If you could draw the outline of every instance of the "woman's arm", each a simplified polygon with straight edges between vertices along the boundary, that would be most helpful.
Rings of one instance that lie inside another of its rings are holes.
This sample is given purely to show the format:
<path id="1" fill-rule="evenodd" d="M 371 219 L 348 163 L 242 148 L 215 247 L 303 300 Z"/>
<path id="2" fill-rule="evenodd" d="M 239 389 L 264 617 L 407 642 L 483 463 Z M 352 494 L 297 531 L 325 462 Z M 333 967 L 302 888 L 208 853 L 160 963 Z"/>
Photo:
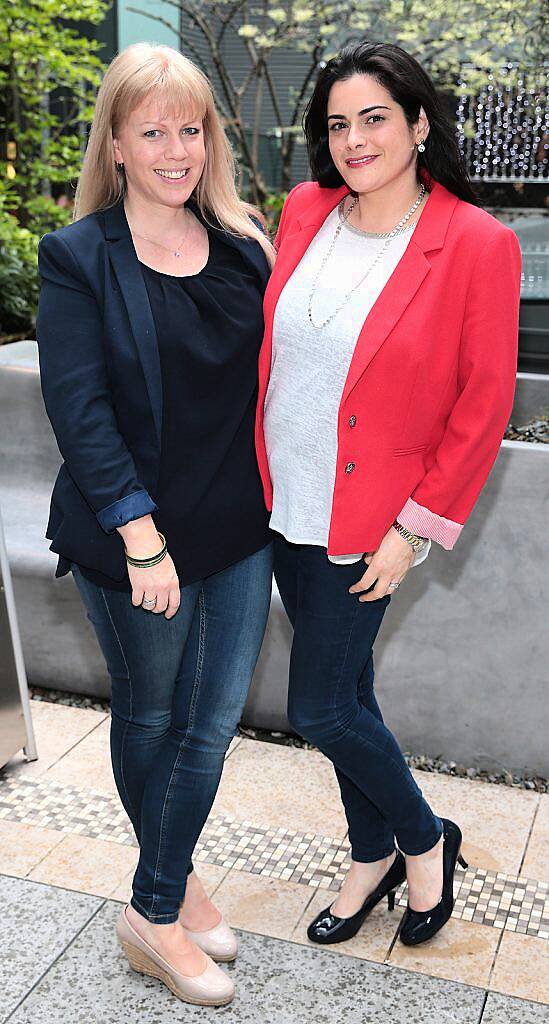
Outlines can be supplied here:
<path id="1" fill-rule="evenodd" d="M 168 620 L 176 614 L 180 604 L 180 591 L 177 573 L 171 556 L 167 552 L 162 561 L 153 567 L 145 568 L 137 567 L 128 563 L 127 569 L 132 589 L 132 602 L 135 607 L 141 605 L 144 598 L 157 600 L 153 610 L 154 614 L 164 613 Z M 136 558 L 143 559 L 158 554 L 161 548 L 161 541 L 151 516 L 147 515 L 118 528 L 128 554 Z"/>
<path id="2" fill-rule="evenodd" d="M 479 253 L 472 271 L 460 346 L 458 376 L 460 393 L 450 415 L 432 467 L 419 484 L 397 517 L 398 521 L 410 531 L 435 540 L 448 550 L 453 547 L 485 483 L 496 457 L 512 408 L 516 378 L 521 265 L 520 245 L 513 231 L 500 225 Z"/>
<path id="3" fill-rule="evenodd" d="M 459 396 L 450 414 L 433 466 L 421 481 L 397 518 L 404 527 L 417 535 L 435 540 L 448 550 L 453 547 L 494 463 L 512 407 L 516 376 L 521 257 L 518 239 L 510 229 L 500 227 L 480 252 L 472 272 L 459 354 Z M 410 545 L 391 526 L 376 552 L 367 559 L 369 569 L 349 592 L 362 594 L 360 601 L 372 601 L 388 593 L 388 582 L 403 580 L 415 559 Z M 378 580 L 369 594 L 362 593 Z"/>
<path id="4" fill-rule="evenodd" d="M 113 405 L 103 350 L 103 326 L 100 309 L 81 272 L 75 257 L 66 242 L 55 233 L 42 237 L 39 248 L 39 269 L 42 280 L 37 326 L 42 391 L 47 412 L 55 433 L 59 449 L 71 476 L 105 532 L 109 533 L 129 522 L 152 513 L 157 507 L 137 477 L 134 461 L 118 428 Z"/>

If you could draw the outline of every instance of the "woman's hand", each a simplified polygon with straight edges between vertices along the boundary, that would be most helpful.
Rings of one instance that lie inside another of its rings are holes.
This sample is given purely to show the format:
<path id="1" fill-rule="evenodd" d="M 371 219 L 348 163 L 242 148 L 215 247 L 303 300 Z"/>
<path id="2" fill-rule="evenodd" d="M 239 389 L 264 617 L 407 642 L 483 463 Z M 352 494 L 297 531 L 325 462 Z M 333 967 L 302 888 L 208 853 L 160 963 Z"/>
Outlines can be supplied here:
<path id="1" fill-rule="evenodd" d="M 137 606 L 142 605 L 143 601 L 151 603 L 144 605 L 146 610 L 159 614 L 164 613 L 167 619 L 172 618 L 177 612 L 180 602 L 180 591 L 178 578 L 172 558 L 168 552 L 158 565 L 147 568 L 141 568 L 128 564 L 127 569 L 132 588 L 132 605 Z M 145 515 L 117 529 L 123 540 L 127 554 L 138 559 L 151 558 L 161 550 L 162 544 L 151 515 Z"/>
<path id="2" fill-rule="evenodd" d="M 371 592 L 360 597 L 359 602 L 373 601 L 393 593 L 395 588 L 388 587 L 391 582 L 401 583 L 415 560 L 415 552 L 409 543 L 391 526 L 377 550 L 372 554 L 365 555 L 364 560 L 368 565 L 368 569 L 359 581 L 349 589 L 349 593 L 360 593 L 367 590 L 378 580 Z"/>
<path id="3" fill-rule="evenodd" d="M 178 577 L 171 557 L 168 552 L 163 560 L 155 566 L 148 568 L 139 568 L 128 564 L 128 573 L 132 588 L 132 605 L 139 606 L 144 601 L 152 601 L 156 598 L 155 607 L 147 609 L 156 614 L 164 613 L 167 619 L 172 618 L 177 612 L 180 602 L 180 591 Z"/>

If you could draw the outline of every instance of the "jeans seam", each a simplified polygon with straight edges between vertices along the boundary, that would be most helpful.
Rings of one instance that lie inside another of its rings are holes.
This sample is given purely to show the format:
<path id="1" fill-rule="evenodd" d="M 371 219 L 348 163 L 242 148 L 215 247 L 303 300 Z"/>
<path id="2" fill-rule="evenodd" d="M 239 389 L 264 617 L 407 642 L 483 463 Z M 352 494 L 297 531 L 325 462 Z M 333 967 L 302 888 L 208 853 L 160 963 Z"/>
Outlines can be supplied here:
<path id="1" fill-rule="evenodd" d="M 129 795 L 124 773 L 123 760 L 124 749 L 127 732 L 131 721 L 133 717 L 133 693 L 131 676 L 120 638 L 106 599 L 103 588 L 99 589 L 110 622 L 117 641 L 124 664 L 127 675 L 129 688 L 129 720 L 126 721 L 121 743 L 120 760 L 120 774 L 126 798 L 136 820 L 138 820 L 135 809 Z"/>
<path id="2" fill-rule="evenodd" d="M 202 588 L 199 597 L 199 637 L 197 661 L 189 712 L 189 719 L 185 737 L 185 741 L 192 730 L 194 723 L 199 688 L 202 675 L 205 653 L 206 635 L 207 627 L 204 590 Z"/>
<path id="3" fill-rule="evenodd" d="M 155 903 L 157 899 L 156 886 L 162 866 L 162 854 L 166 831 L 165 820 L 173 789 L 173 780 L 182 758 L 183 752 L 191 731 L 194 720 L 194 716 L 202 674 L 204 659 L 206 628 L 205 601 L 203 587 L 199 596 L 199 637 L 197 661 L 190 704 L 188 723 L 184 738 L 180 744 L 167 787 L 162 809 L 158 850 L 153 883 L 150 915 L 154 914 Z"/>
<path id="4" fill-rule="evenodd" d="M 340 691 L 342 678 L 344 673 L 349 651 L 351 640 L 357 617 L 358 606 L 354 610 L 354 616 L 349 631 L 344 656 L 342 660 L 336 687 L 334 689 L 334 704 L 335 716 L 338 726 L 342 725 L 339 715 L 339 708 L 338 695 Z M 357 701 L 358 699 L 358 687 L 357 689 Z"/>
<path id="5" fill-rule="evenodd" d="M 131 808 L 137 824 L 138 820 L 133 805 L 129 797 L 128 788 L 126 782 L 124 770 L 124 756 L 126 739 L 130 724 L 130 721 L 126 721 L 124 727 L 121 741 L 120 756 L 120 770 L 121 778 L 128 803 Z"/>

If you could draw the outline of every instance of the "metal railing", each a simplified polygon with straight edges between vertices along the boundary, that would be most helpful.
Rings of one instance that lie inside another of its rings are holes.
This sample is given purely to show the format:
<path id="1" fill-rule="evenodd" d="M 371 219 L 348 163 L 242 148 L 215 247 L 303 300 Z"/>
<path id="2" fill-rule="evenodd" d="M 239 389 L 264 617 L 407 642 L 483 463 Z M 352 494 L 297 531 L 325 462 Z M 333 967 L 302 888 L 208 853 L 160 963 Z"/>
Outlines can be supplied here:
<path id="1" fill-rule="evenodd" d="M 0 514 L 0 768 L 14 755 L 23 748 L 27 760 L 36 760 L 38 756 L 35 741 L 31 715 L 28 689 L 18 628 L 14 597 L 1 517 Z"/>

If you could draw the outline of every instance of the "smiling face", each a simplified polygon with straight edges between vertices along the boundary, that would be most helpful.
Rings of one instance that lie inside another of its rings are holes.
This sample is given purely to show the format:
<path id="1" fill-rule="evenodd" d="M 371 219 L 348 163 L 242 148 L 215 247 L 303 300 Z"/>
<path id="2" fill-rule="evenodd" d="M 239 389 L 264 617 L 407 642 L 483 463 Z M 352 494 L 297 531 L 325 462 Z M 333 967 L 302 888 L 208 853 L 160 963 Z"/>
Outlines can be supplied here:
<path id="1" fill-rule="evenodd" d="M 145 101 L 133 110 L 125 122 L 118 128 L 113 140 L 115 160 L 124 164 L 128 193 L 143 200 L 179 208 L 190 197 L 201 177 L 205 162 L 205 146 L 203 121 L 186 112 L 168 116 L 160 98 Z"/>
<path id="2" fill-rule="evenodd" d="M 381 188 L 404 176 L 415 178 L 415 144 L 427 138 L 428 124 L 422 110 L 417 125 L 410 128 L 406 120 L 403 109 L 391 96 L 389 92 L 370 75 L 356 74 L 350 78 L 336 82 L 330 90 L 327 108 L 329 148 L 334 164 L 351 190 L 360 194 Z"/>

